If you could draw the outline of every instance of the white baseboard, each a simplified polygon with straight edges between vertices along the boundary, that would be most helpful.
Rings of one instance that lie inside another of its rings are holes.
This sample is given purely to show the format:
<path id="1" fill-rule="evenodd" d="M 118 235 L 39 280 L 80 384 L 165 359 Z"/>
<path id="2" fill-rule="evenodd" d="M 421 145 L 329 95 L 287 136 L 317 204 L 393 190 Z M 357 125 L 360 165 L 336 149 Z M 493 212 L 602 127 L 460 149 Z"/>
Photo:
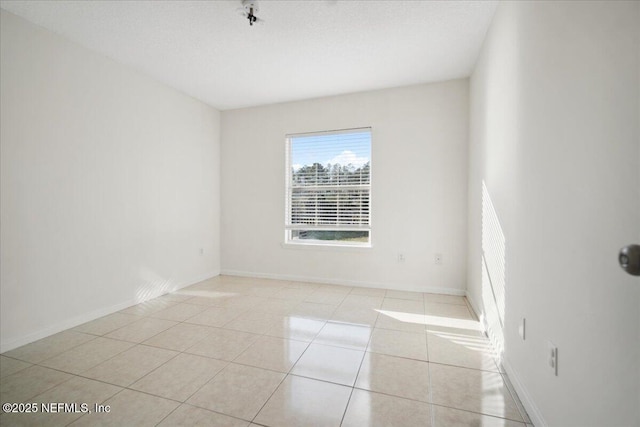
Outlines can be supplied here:
<path id="1" fill-rule="evenodd" d="M 483 317 L 483 312 L 484 311 L 480 310 L 480 307 L 472 297 L 468 291 L 465 291 L 465 296 L 467 301 L 476 315 L 481 321 L 483 328 L 486 329 L 486 326 L 483 321 L 484 315 Z"/>
<path id="2" fill-rule="evenodd" d="M 169 293 L 174 292 L 183 288 L 193 285 L 202 281 L 210 279 L 220 275 L 220 271 L 205 273 L 194 277 L 179 284 L 176 284 L 170 291 L 164 293 Z"/>
<path id="3" fill-rule="evenodd" d="M 259 278 L 281 280 L 316 283 L 361 287 L 367 287 L 381 289 L 387 289 L 392 288 L 396 290 L 420 292 L 443 294 L 447 295 L 464 296 L 466 290 L 458 289 L 431 287 L 427 287 L 405 284 L 394 284 L 393 286 L 388 283 L 379 282 L 359 281 L 340 279 L 333 279 L 305 276 L 265 273 L 261 273 L 233 270 L 222 270 L 220 274 L 231 276 L 239 276 Z"/>
<path id="4" fill-rule="evenodd" d="M 99 309 L 94 311 L 70 318 L 34 332 L 27 335 L 0 343 L 0 353 L 3 353 L 38 340 L 74 327 L 87 322 L 113 313 L 124 309 L 135 304 L 135 300 L 131 299 L 108 307 Z"/>
<path id="5" fill-rule="evenodd" d="M 532 422 L 537 427 L 548 427 L 540 411 L 515 370 L 509 362 L 504 354 L 503 354 L 501 362 L 502 366 L 510 381 Z M 466 293 L 466 298 L 469 303 L 476 312 L 483 328 L 486 334 L 488 327 L 485 316 L 476 301 L 471 296 L 469 292 Z"/>
<path id="6" fill-rule="evenodd" d="M 506 357 L 501 361 L 505 371 L 523 405 L 533 424 L 537 427 L 547 427 L 548 425 L 544 419 L 541 412 L 531 397 L 516 371 L 513 368 Z"/>
<path id="7" fill-rule="evenodd" d="M 143 300 L 130 299 L 108 307 L 102 308 L 67 319 L 21 337 L 5 341 L 0 342 L 0 354 L 38 340 L 77 326 L 124 309 L 137 304 L 180 289 L 216 276 L 220 273 L 211 272 L 194 277 L 190 280 L 175 284 L 167 289 L 160 290 L 157 294 L 151 294 Z"/>

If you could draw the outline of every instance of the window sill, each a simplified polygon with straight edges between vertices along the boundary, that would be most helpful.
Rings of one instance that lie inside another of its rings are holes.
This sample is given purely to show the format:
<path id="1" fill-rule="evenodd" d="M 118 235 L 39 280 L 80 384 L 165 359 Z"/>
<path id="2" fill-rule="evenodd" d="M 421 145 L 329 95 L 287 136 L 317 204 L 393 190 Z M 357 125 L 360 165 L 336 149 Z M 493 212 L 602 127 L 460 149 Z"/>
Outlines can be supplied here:
<path id="1" fill-rule="evenodd" d="M 328 244 L 306 243 L 294 243 L 286 242 L 280 244 L 282 248 L 292 250 L 301 250 L 322 251 L 355 252 L 368 251 L 372 249 L 374 245 L 359 245 L 337 244 Z"/>

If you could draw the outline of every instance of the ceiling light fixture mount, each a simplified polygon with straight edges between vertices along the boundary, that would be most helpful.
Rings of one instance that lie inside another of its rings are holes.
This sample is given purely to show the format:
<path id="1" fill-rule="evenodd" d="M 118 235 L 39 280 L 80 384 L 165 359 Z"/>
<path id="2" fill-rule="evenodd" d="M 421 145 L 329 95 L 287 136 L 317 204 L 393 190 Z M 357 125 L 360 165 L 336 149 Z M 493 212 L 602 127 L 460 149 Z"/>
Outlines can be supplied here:
<path id="1" fill-rule="evenodd" d="M 257 22 L 262 22 L 264 21 L 256 16 L 259 11 L 258 0 L 242 0 L 242 8 L 238 10 L 241 12 L 243 16 L 248 19 L 250 26 Z"/>

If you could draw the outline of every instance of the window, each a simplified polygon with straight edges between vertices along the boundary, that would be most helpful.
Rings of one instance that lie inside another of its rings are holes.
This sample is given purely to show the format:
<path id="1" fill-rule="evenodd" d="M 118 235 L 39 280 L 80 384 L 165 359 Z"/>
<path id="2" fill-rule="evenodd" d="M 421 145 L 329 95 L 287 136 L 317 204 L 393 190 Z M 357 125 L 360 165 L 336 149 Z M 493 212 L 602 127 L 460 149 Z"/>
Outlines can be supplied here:
<path id="1" fill-rule="evenodd" d="M 287 135 L 286 161 L 287 175 L 286 192 L 287 208 L 285 230 L 285 243 L 325 245 L 370 246 L 371 242 L 371 132 L 370 128 L 360 128 L 347 130 Z"/>

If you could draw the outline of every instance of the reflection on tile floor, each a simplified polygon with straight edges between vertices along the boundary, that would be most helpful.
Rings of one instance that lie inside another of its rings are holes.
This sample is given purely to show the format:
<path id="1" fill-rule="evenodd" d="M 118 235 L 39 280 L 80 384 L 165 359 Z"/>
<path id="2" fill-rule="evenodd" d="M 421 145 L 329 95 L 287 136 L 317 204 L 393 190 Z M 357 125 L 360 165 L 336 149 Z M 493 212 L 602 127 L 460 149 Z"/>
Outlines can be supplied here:
<path id="1" fill-rule="evenodd" d="M 2 413 L 0 425 L 140 425 L 185 426 L 198 425 L 231 426 L 524 426 L 529 420 L 504 373 L 498 369 L 491 346 L 463 297 L 226 276 L 219 276 L 10 351 L 0 356 L 0 402 L 38 404 L 38 413 Z M 54 413 L 41 413 L 54 402 L 78 404 Z"/>

